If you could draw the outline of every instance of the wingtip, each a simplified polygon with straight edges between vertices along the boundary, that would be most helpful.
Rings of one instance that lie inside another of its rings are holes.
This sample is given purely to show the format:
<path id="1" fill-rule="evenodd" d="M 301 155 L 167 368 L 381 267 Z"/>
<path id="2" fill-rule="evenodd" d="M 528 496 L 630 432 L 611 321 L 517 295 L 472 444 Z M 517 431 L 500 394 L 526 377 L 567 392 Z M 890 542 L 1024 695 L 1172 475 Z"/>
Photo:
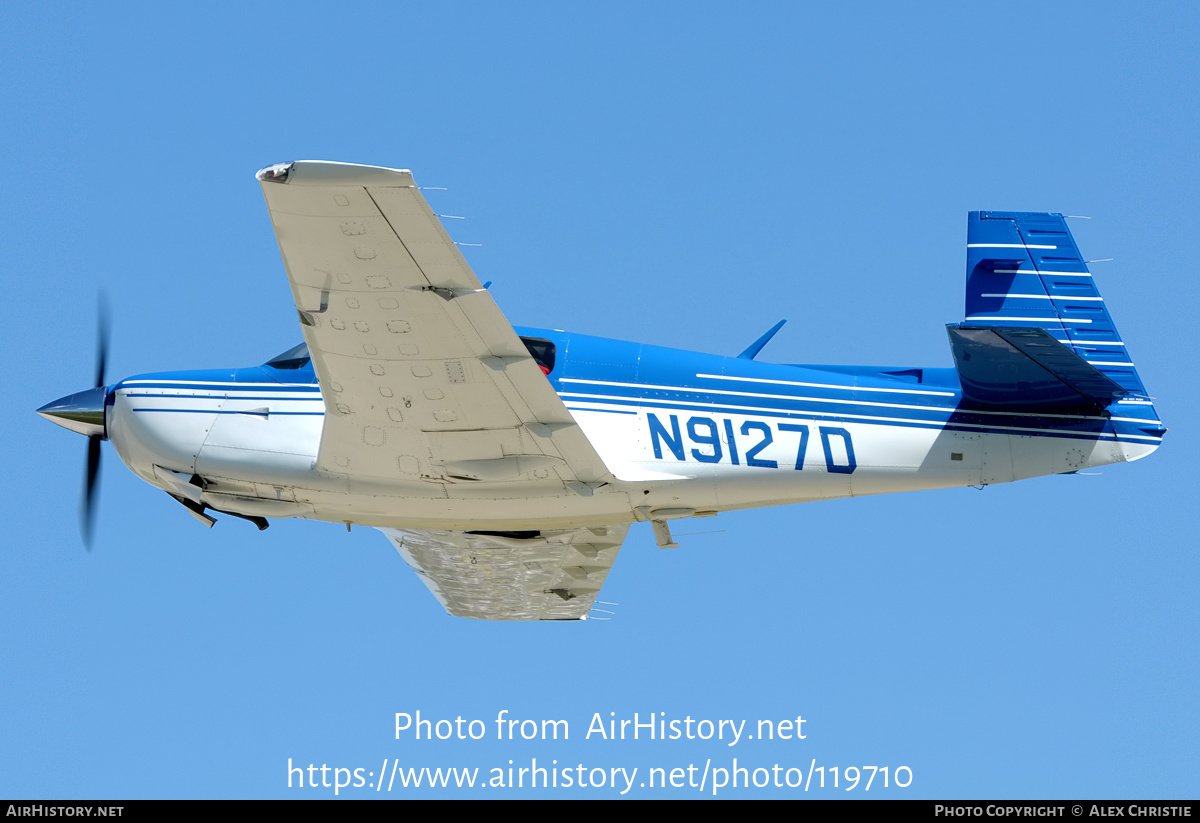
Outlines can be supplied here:
<path id="1" fill-rule="evenodd" d="M 260 182 L 268 182 L 287 183 L 294 162 L 287 162 L 285 163 L 277 163 L 259 170 L 256 174 L 256 179 Z"/>
<path id="2" fill-rule="evenodd" d="M 275 164 L 256 172 L 256 178 L 261 182 L 291 183 L 299 185 L 332 186 L 377 186 L 410 187 L 414 185 L 411 170 L 329 161 L 302 160 Z"/>

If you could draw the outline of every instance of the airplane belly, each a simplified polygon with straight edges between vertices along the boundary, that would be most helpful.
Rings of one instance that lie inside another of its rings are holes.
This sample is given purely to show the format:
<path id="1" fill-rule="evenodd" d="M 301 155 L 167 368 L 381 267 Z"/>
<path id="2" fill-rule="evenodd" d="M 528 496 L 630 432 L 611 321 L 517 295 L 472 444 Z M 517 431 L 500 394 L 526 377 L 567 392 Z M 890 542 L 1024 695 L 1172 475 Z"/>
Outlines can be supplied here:
<path id="1" fill-rule="evenodd" d="M 505 484 L 476 485 L 469 497 L 460 493 L 449 497 L 442 489 L 442 484 L 419 483 L 387 489 L 340 491 L 327 488 L 299 488 L 295 490 L 296 500 L 312 504 L 314 519 L 382 527 L 516 531 L 629 522 L 634 519 L 628 496 L 622 492 L 598 492 L 590 496 L 571 494 L 531 495 L 527 492 L 502 488 Z"/>

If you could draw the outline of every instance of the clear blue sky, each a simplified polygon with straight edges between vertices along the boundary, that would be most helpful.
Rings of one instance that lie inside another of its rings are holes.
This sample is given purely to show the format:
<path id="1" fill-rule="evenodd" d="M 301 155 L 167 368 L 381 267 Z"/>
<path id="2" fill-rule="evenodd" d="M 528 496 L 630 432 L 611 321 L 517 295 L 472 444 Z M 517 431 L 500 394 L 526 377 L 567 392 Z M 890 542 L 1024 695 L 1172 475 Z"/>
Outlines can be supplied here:
<path id="1" fill-rule="evenodd" d="M 0 575 L 0 797 L 326 797 L 332 789 L 287 789 L 287 762 L 378 770 L 386 757 L 417 767 L 571 766 L 640 768 L 712 767 L 909 766 L 913 784 L 866 797 L 1195 797 L 1199 754 L 1195 361 L 1200 13 L 1194 4 L 449 4 L 118 6 L 9 2 L 0 7 L 0 256 L 7 306 Z M 84 552 L 75 521 L 86 441 L 36 417 L 34 408 L 91 384 L 97 292 L 107 290 L 113 309 L 112 378 L 157 370 L 254 365 L 298 342 L 300 333 L 254 170 L 273 162 L 306 157 L 411 168 L 437 210 L 469 217 L 450 226 L 478 273 L 512 321 L 720 353 L 737 353 L 781 317 L 791 321 L 760 357 L 783 362 L 950 366 L 944 324 L 961 320 L 966 211 L 975 209 L 1060 211 L 1095 218 L 1071 224 L 1094 273 L 1171 434 L 1155 456 L 1089 476 L 729 514 L 698 522 L 679 550 L 658 551 L 648 528 L 635 526 L 603 593 L 619 614 L 609 623 L 505 625 L 450 619 L 379 533 L 310 522 L 279 522 L 264 534 L 228 517 L 208 532 L 167 496 L 135 479 L 106 447 L 95 550 Z M 594 713 L 715 720 L 805 719 L 803 741 L 585 741 Z M 394 739 L 395 712 L 488 721 L 485 741 Z M 514 719 L 567 719 L 569 742 L 495 741 L 494 717 L 503 709 Z M 768 788 L 726 793 L 863 797 L 864 792 Z M 609 787 L 535 792 L 558 797 L 615 797 Z M 635 789 L 633 795 L 691 798 L 697 789 Z"/>

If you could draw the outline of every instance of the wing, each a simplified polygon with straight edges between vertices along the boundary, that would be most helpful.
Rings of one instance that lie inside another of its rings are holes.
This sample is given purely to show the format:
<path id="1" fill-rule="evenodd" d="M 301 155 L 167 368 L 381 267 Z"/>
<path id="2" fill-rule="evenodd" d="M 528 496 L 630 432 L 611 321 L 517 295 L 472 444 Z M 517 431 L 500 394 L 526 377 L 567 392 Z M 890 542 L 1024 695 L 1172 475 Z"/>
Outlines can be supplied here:
<path id="1" fill-rule="evenodd" d="M 586 618 L 631 525 L 626 523 L 594 528 L 530 532 L 488 532 L 382 529 L 394 546 L 452 616 L 492 620 L 570 620 Z"/>
<path id="2" fill-rule="evenodd" d="M 489 293 L 483 288 L 406 171 L 326 162 L 300 161 L 270 167 L 258 173 L 327 409 L 317 463 L 318 470 L 358 478 L 507 481 L 554 477 L 583 495 L 610 476 L 607 469 Z"/>

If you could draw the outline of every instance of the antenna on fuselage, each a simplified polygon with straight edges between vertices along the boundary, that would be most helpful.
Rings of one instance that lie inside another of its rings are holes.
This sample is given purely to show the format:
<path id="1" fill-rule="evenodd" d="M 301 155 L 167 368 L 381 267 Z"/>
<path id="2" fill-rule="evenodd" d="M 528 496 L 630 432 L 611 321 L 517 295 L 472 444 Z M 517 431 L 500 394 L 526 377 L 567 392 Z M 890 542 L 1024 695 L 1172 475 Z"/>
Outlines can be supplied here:
<path id="1" fill-rule="evenodd" d="M 738 359 L 742 359 L 753 360 L 756 356 L 784 325 L 787 319 L 780 321 L 759 338 L 740 354 L 738 355 Z"/>

